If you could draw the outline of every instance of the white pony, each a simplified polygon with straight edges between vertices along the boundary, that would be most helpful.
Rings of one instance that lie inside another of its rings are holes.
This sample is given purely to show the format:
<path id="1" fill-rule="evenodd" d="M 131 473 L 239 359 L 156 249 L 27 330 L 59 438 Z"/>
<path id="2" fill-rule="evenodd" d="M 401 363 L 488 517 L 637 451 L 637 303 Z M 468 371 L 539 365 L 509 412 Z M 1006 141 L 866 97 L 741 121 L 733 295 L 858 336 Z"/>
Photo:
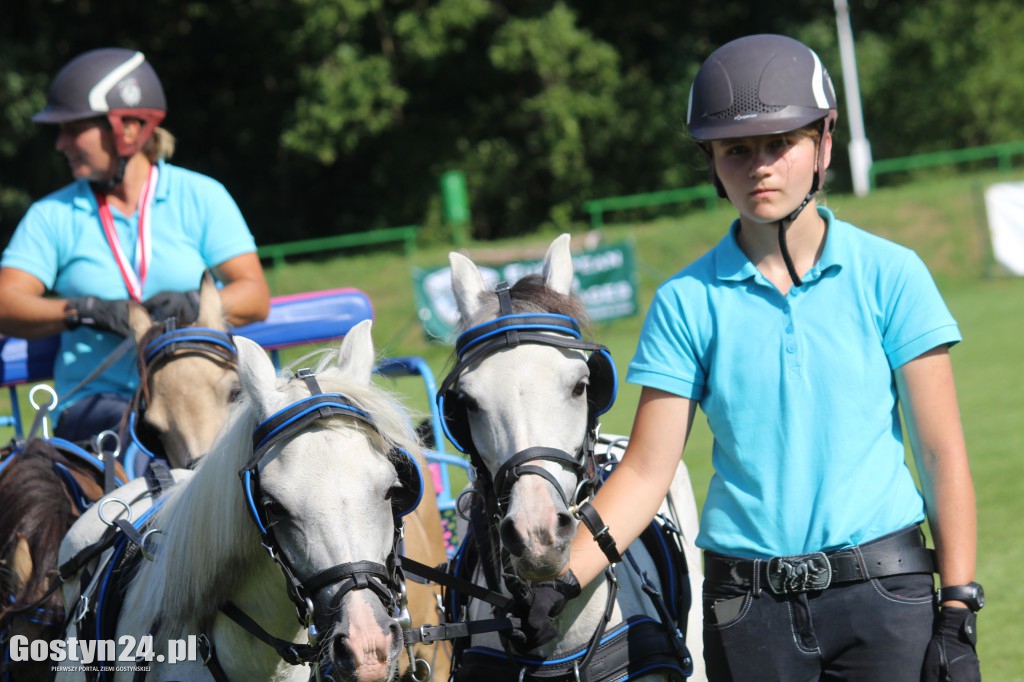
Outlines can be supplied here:
<path id="1" fill-rule="evenodd" d="M 309 680 L 312 663 L 326 680 L 395 680 L 403 644 L 397 595 L 401 587 L 393 562 L 399 518 L 418 504 L 423 484 L 409 454 L 417 447 L 409 416 L 391 394 L 370 383 L 374 360 L 369 320 L 352 328 L 337 353 L 325 357 L 314 371 L 279 380 L 267 354 L 251 340 L 236 337 L 242 394 L 221 434 L 191 476 L 185 476 L 148 514 L 142 545 L 146 558 L 127 574 L 124 600 L 112 634 L 103 634 L 103 616 L 93 616 L 77 623 L 77 637 L 141 643 L 151 633 L 153 650 L 136 649 L 150 668 L 145 680 Z M 102 513 L 110 521 L 122 505 L 99 503 L 81 521 L 103 529 Z M 100 569 L 100 593 L 115 577 Z M 105 679 L 137 679 L 129 668 Z M 81 545 L 62 549 L 62 562 L 81 550 Z M 59 674 L 58 679 L 83 679 L 83 671 Z"/>
<path id="2" fill-rule="evenodd" d="M 598 415 L 610 407 L 615 391 L 615 372 L 606 348 L 581 340 L 579 321 L 585 316 L 581 301 L 572 296 L 573 272 L 568 235 L 562 235 L 548 248 L 541 275 L 491 288 L 469 258 L 451 253 L 452 284 L 463 330 L 456 344 L 457 361 L 438 395 L 450 441 L 470 456 L 478 475 L 473 497 L 486 497 L 477 521 L 469 523 L 477 558 L 473 582 L 508 592 L 522 591 L 529 581 L 545 581 L 563 570 L 579 522 L 580 494 L 595 477 L 594 467 L 614 466 L 617 451 L 603 454 L 595 436 Z M 554 621 L 560 636 L 532 651 L 521 653 L 495 632 L 475 636 L 456 661 L 456 679 L 508 678 L 499 672 L 511 665 L 520 680 L 560 673 L 565 680 L 585 673 L 588 679 L 620 679 L 627 671 L 621 657 L 635 658 L 627 663 L 630 679 L 657 680 L 680 679 L 688 667 L 668 626 L 652 633 L 650 620 L 663 621 L 655 602 L 641 590 L 640 573 L 645 573 L 660 590 L 680 625 L 685 622 L 695 679 L 703 679 L 700 555 L 693 543 L 697 530 L 697 511 L 686 467 L 681 462 L 662 513 L 680 532 L 690 584 L 666 585 L 684 569 L 676 564 L 661 573 L 642 541 L 631 545 L 627 558 L 615 567 L 618 595 L 603 577 L 592 582 Z M 469 598 L 468 621 L 492 619 L 491 607 L 482 600 Z M 690 611 L 686 587 L 696 603 Z M 490 576 L 481 568 L 491 562 Z M 594 448 L 596 460 L 587 453 Z"/>

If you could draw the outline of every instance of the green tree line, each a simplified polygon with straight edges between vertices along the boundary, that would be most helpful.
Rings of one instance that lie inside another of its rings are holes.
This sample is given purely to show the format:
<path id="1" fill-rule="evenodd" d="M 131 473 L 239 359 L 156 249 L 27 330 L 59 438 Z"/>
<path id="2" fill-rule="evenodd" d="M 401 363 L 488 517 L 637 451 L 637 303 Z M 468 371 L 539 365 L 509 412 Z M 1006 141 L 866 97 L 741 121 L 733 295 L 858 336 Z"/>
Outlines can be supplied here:
<path id="1" fill-rule="evenodd" d="M 47 84 L 62 64 L 87 48 L 119 46 L 143 50 L 162 78 L 170 109 L 164 125 L 180 139 L 174 162 L 218 178 L 236 198 L 261 244 L 407 224 L 425 225 L 429 234 L 440 235 L 439 176 L 448 169 L 462 169 L 468 179 L 474 239 L 494 239 L 579 222 L 585 199 L 696 185 L 705 179 L 704 160 L 685 134 L 688 86 L 702 59 L 724 42 L 749 33 L 774 32 L 795 36 L 818 50 L 835 79 L 841 107 L 830 186 L 840 192 L 850 186 L 846 148 L 849 132 L 832 0 L 790 0 L 780 3 L 733 0 L 327 0 L 161 0 L 137 3 L 103 0 L 5 0 L 0 11 L 0 232 L 6 241 L 31 201 L 69 182 L 66 162 L 53 148 L 55 131 L 28 120 L 44 103 Z M 1024 138 L 1024 51 L 1015 48 L 1024 32 L 1024 9 L 1017 0 L 850 0 L 865 122 L 875 159 Z"/>

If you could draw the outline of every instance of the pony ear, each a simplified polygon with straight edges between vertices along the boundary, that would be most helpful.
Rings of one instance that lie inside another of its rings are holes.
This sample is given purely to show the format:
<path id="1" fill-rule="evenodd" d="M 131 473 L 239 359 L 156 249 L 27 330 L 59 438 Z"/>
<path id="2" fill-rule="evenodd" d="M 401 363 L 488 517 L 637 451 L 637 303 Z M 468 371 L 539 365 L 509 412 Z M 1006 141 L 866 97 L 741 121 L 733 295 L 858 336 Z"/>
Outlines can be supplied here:
<path id="1" fill-rule="evenodd" d="M 153 325 L 153 321 L 149 313 L 144 306 L 131 300 L 128 305 L 128 320 L 136 345 L 138 346 L 142 338 Z"/>
<path id="2" fill-rule="evenodd" d="M 338 361 L 338 366 L 354 381 L 366 386 L 370 384 L 375 361 L 375 353 L 371 334 L 372 320 L 367 319 L 360 322 L 351 328 L 342 340 L 339 348 Z"/>
<path id="3" fill-rule="evenodd" d="M 269 413 L 273 406 L 273 396 L 276 392 L 276 383 L 277 371 L 265 350 L 254 341 L 240 335 L 234 337 L 238 357 L 237 366 L 237 372 L 242 391 L 255 404 L 260 408 L 263 414 Z"/>
<path id="4" fill-rule="evenodd" d="M 226 331 L 226 325 L 224 320 L 221 299 L 211 272 L 208 268 L 203 274 L 199 288 L 199 312 L 196 325 L 221 331 Z"/>
<path id="5" fill-rule="evenodd" d="M 488 291 L 482 275 L 474 263 L 468 258 L 456 252 L 450 252 L 449 257 L 451 269 L 452 287 L 458 311 L 462 319 L 466 321 L 474 319 L 482 304 L 482 296 Z"/>
<path id="6" fill-rule="evenodd" d="M 570 248 L 570 235 L 566 233 L 556 238 L 549 247 L 543 263 L 542 273 L 545 284 L 548 288 L 564 295 L 571 295 L 573 282 L 573 267 Z"/>

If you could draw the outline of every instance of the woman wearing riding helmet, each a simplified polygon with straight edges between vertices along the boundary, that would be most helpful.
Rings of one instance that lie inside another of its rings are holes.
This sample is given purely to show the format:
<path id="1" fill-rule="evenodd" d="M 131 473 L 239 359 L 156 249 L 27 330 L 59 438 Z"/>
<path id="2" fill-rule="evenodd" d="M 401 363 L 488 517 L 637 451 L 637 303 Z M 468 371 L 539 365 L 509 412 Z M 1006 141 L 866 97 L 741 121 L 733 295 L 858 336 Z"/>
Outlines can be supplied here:
<path id="1" fill-rule="evenodd" d="M 75 182 L 33 204 L 17 228 L 0 261 L 0 333 L 34 338 L 63 332 L 54 372 L 56 391 L 62 396 L 74 391 L 70 399 L 58 405 L 57 435 L 80 442 L 103 430 L 116 427 L 138 382 L 135 359 L 127 353 L 85 384 L 81 383 L 121 345 L 128 333 L 128 299 L 143 303 L 156 320 L 174 317 L 179 325 L 194 323 L 198 310 L 197 286 L 205 269 L 210 268 L 223 285 L 220 291 L 227 322 L 236 325 L 264 319 L 269 311 L 269 293 L 252 235 L 233 199 L 218 181 L 166 163 L 174 148 L 174 136 L 159 126 L 166 113 L 165 96 L 157 74 L 140 51 L 105 47 L 84 53 L 64 65 L 51 84 L 44 109 L 33 117 L 34 122 L 59 125 L 55 148 L 66 156 Z"/>
<path id="2" fill-rule="evenodd" d="M 621 552 L 647 526 L 668 489 L 699 404 L 713 432 L 713 475 L 703 510 L 697 544 L 705 550 L 704 643 L 706 669 L 711 680 L 921 680 L 980 678 L 974 646 L 974 614 L 984 598 L 974 579 L 976 542 L 975 504 L 948 349 L 962 338 L 923 262 L 912 252 L 845 223 L 815 201 L 831 157 L 836 100 L 831 80 L 816 54 L 799 42 L 779 35 L 755 35 L 732 41 L 714 52 L 701 66 L 691 89 L 688 121 L 691 134 L 708 156 L 712 182 L 740 213 L 719 245 L 660 285 L 649 311 L 627 379 L 643 387 L 628 449 L 593 502 Z M 570 568 L 584 585 L 608 562 L 596 542 L 585 533 L 576 537 Z M 905 462 L 899 408 L 904 412 L 921 482 L 920 492 Z M 925 549 L 920 525 L 927 515 L 938 551 Z M 557 589 L 539 601 L 547 613 L 559 611 Z M 935 598 L 932 572 L 940 573 L 942 591 Z"/>

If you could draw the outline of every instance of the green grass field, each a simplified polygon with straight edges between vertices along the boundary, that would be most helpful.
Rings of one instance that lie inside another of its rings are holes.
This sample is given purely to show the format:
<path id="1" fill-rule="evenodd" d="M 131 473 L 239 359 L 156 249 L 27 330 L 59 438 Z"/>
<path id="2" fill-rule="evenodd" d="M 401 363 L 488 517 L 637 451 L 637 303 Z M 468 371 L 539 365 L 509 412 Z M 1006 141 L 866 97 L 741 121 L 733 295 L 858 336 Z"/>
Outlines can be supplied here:
<path id="1" fill-rule="evenodd" d="M 979 649 L 986 681 L 1024 681 L 1024 620 L 1015 609 L 1024 604 L 1024 581 L 1016 580 L 1016 570 L 1024 564 L 1024 459 L 1018 459 L 1024 451 L 1024 347 L 1024 278 L 1004 277 L 992 266 L 981 191 L 993 182 L 1023 179 L 1020 172 L 1011 175 L 989 174 L 956 175 L 873 192 L 869 197 L 835 196 L 826 201 L 841 218 L 915 249 L 930 267 L 966 339 L 952 351 L 962 414 L 977 492 L 980 525 L 978 579 L 986 588 L 988 604 L 979 619 Z M 446 247 L 426 247 L 409 259 L 391 251 L 297 262 L 272 273 L 275 295 L 353 285 L 369 294 L 375 308 L 374 338 L 380 355 L 416 355 L 424 357 L 441 380 L 451 349 L 425 341 L 415 313 L 410 268 L 446 264 Z M 724 204 L 719 210 L 644 224 L 607 226 L 604 230 L 606 240 L 634 239 L 638 262 L 641 310 L 646 309 L 656 284 L 716 244 L 733 215 Z M 642 321 L 639 316 L 596 326 L 595 338 L 610 347 L 622 374 L 632 354 Z M 710 474 L 710 434 L 700 418 L 688 444 L 686 460 L 691 470 L 699 503 L 703 499 Z M 617 404 L 604 418 L 604 432 L 628 433 L 639 390 L 622 383 Z M 420 380 L 411 378 L 391 381 L 413 408 L 425 414 L 429 408 Z M 485 247 L 535 248 L 542 253 L 554 233 L 490 244 Z M 300 349 L 284 355 L 286 363 L 308 349 Z M 7 412 L 5 395 L 0 400 L 0 414 Z M 11 438 L 8 428 L 0 431 L 3 440 Z"/>

